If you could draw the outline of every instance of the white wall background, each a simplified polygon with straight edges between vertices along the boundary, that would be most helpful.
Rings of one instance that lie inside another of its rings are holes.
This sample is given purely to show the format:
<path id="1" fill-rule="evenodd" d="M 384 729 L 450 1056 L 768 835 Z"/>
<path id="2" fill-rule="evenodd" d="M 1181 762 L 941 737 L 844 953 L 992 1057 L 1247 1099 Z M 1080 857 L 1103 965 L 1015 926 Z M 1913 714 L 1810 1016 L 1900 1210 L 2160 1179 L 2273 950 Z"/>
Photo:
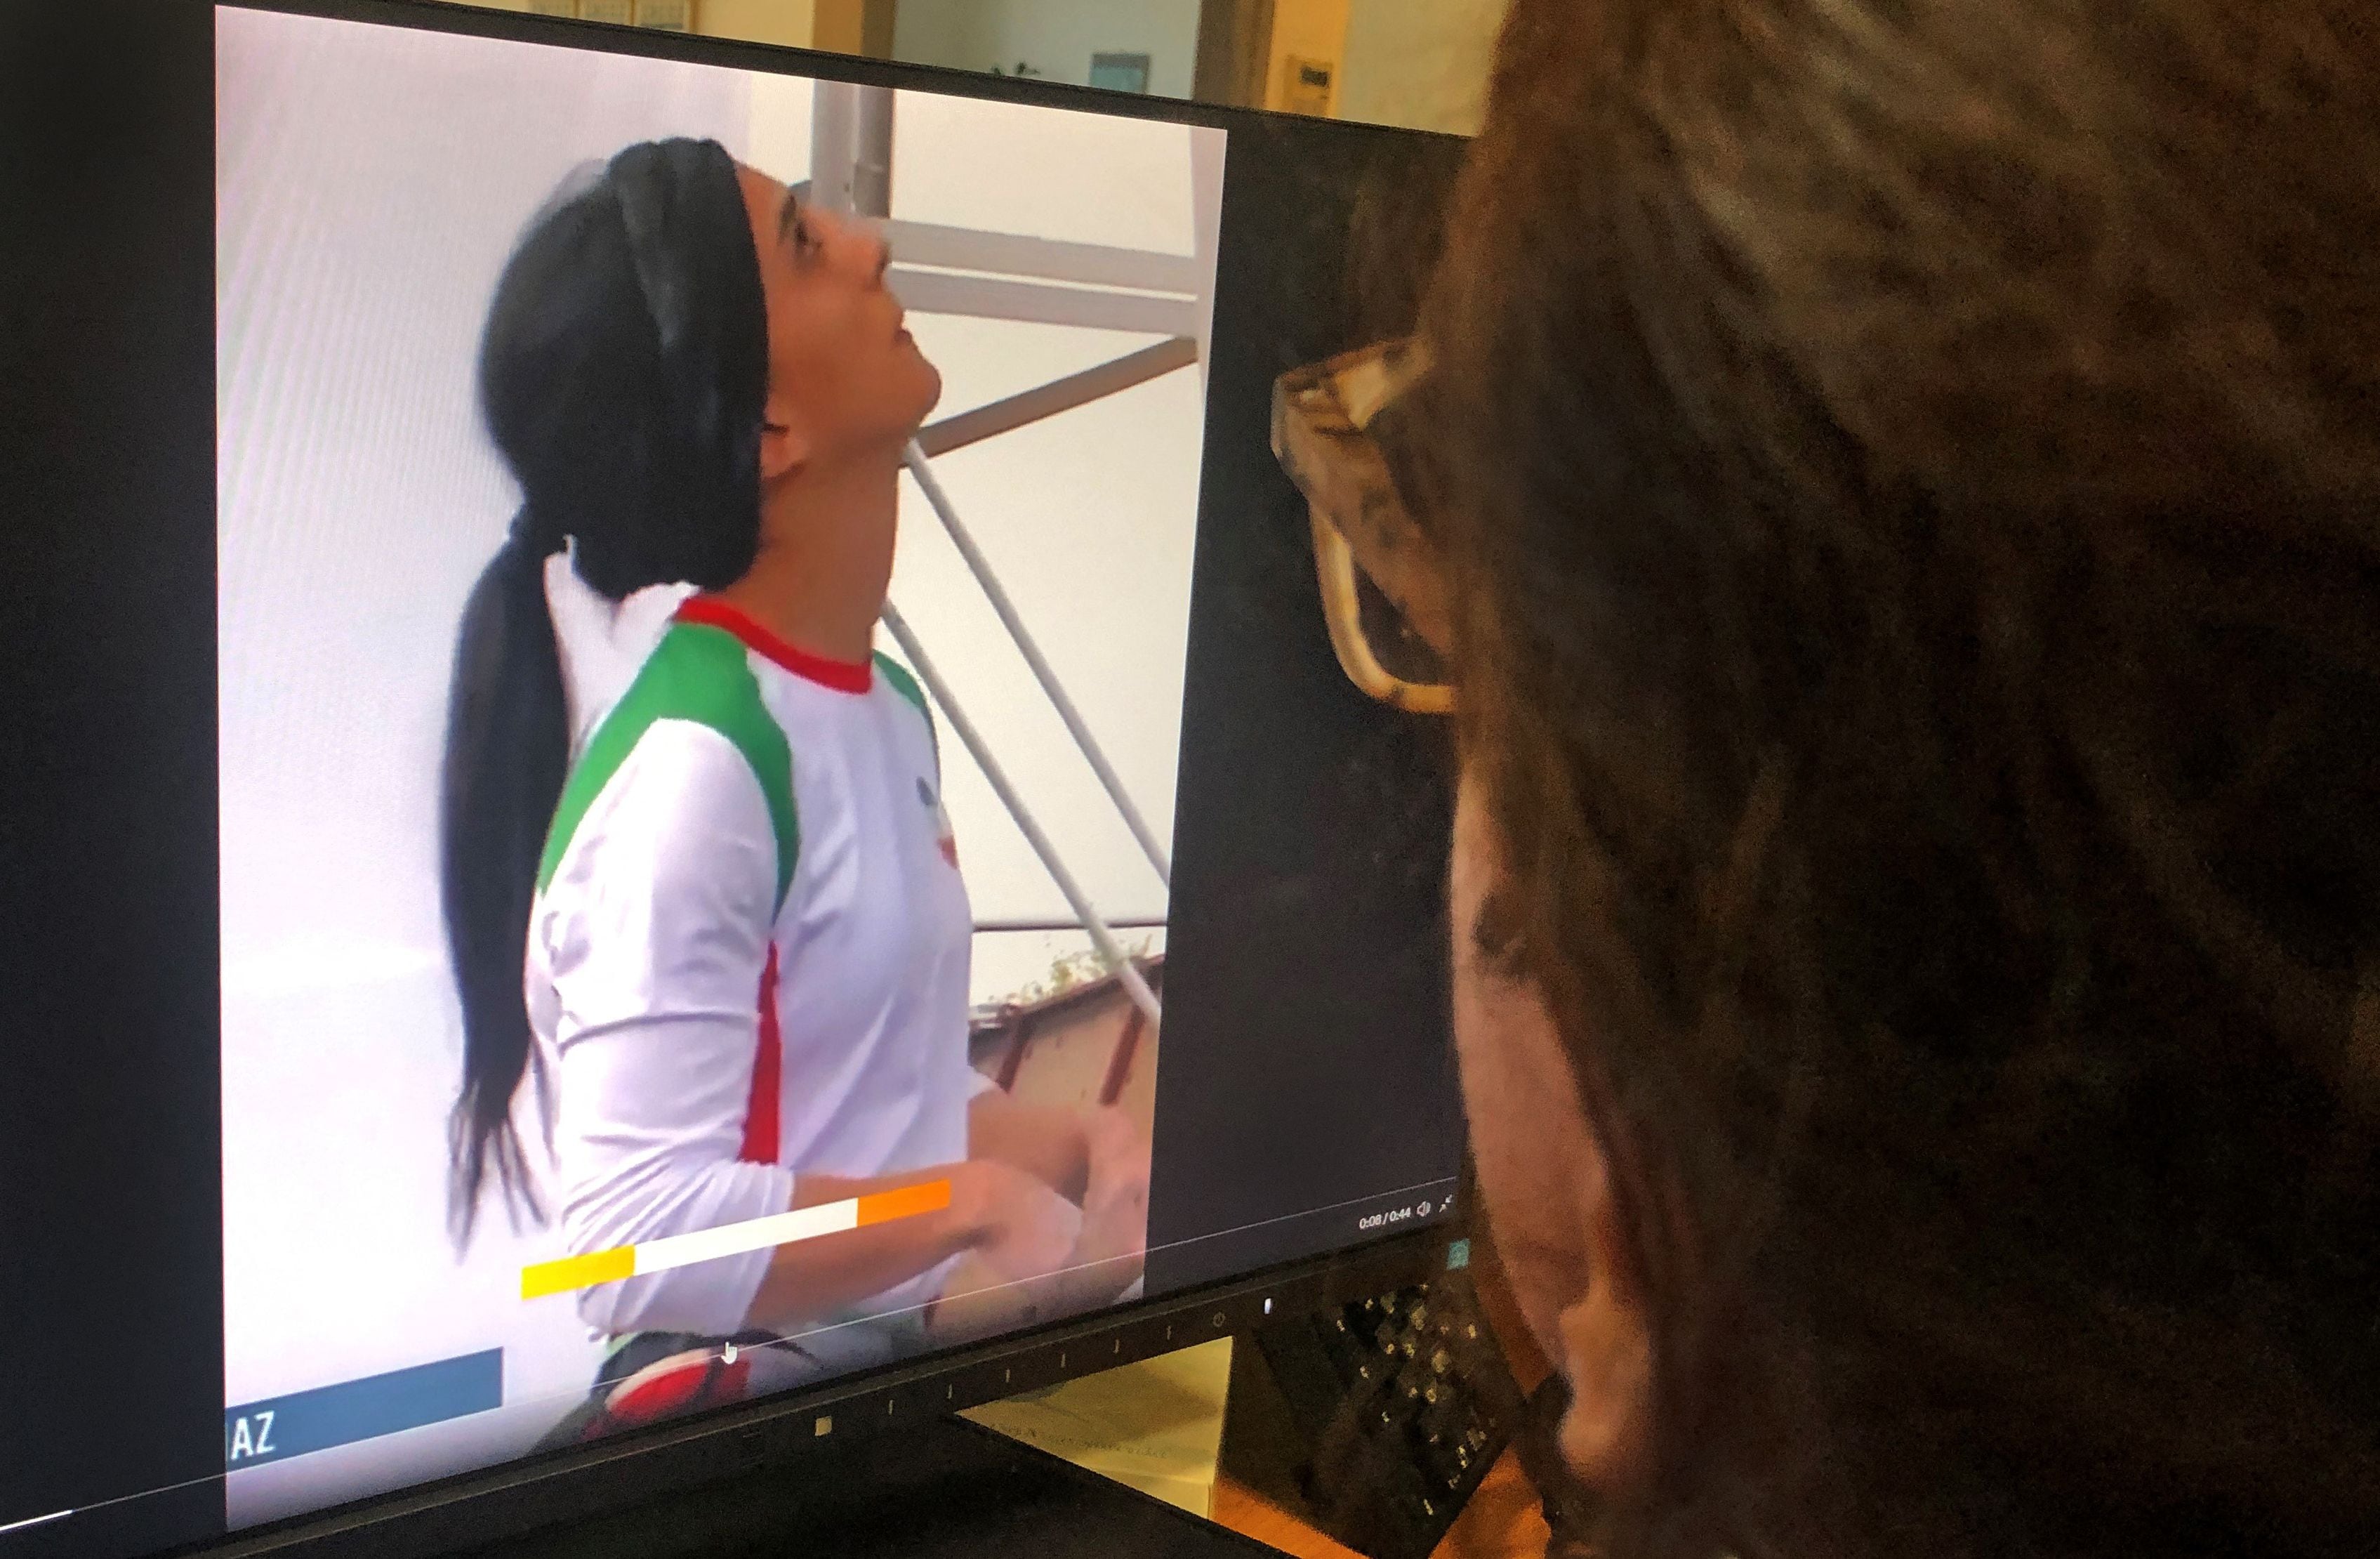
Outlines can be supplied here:
<path id="1" fill-rule="evenodd" d="M 1200 0 L 1136 0 L 1129 5 L 1113 0 L 901 0 L 895 16 L 895 59 L 980 71 L 997 67 L 1012 73 L 1021 60 L 1050 80 L 1087 85 L 1094 53 L 1145 53 L 1150 55 L 1150 93 L 1179 98 L 1191 96 Z"/>
<path id="2" fill-rule="evenodd" d="M 1135 801 L 1161 839 L 1171 838 L 1203 414 L 1203 375 L 1188 368 L 941 459 L 936 471 Z M 1210 131 L 905 93 L 897 110 L 892 206 L 898 218 L 1185 254 L 1196 250 L 1189 138 Z M 915 487 L 905 487 L 893 597 L 1095 903 L 1118 919 L 1163 917 L 1166 895 Z M 1156 337 L 992 321 L 920 315 L 912 329 L 946 377 L 942 417 L 1117 357 Z M 951 806 L 978 918 L 1065 920 L 1068 907 L 978 772 L 945 732 L 944 755 Z M 1087 944 L 1081 935 L 978 937 L 975 988 L 979 1000 L 1009 993 L 1045 972 L 1053 955 Z"/>
<path id="3" fill-rule="evenodd" d="M 809 88 L 805 81 L 253 12 L 219 18 L 219 429 L 226 1393 L 234 1404 L 496 1346 L 505 1348 L 508 1402 L 552 1393 L 555 1415 L 582 1391 L 596 1357 L 567 1300 L 519 1301 L 517 1268 L 555 1252 L 551 1237 L 490 1219 L 460 1261 L 443 1236 L 444 1123 L 461 1055 L 435 895 L 434 787 L 455 630 L 464 595 L 505 530 L 516 494 L 478 425 L 472 364 L 492 283 L 527 220 L 572 166 L 651 136 L 702 134 L 789 181 L 808 172 Z M 948 457 L 943 479 L 1153 823 L 1170 835 L 1203 399 L 1195 368 Z M 1191 130 L 904 94 L 898 109 L 895 215 L 1192 253 Z M 920 499 L 905 496 L 894 594 L 1096 896 L 1116 915 L 1163 914 L 1163 890 L 1111 814 Z M 912 328 L 946 373 L 945 415 L 1143 345 L 1111 333 L 917 316 Z M 1062 916 L 1056 892 L 948 733 L 949 801 L 978 917 Z M 979 996 L 1015 988 L 1070 939 L 978 938 Z M 455 1455 L 504 1455 L 481 1433 Z"/>

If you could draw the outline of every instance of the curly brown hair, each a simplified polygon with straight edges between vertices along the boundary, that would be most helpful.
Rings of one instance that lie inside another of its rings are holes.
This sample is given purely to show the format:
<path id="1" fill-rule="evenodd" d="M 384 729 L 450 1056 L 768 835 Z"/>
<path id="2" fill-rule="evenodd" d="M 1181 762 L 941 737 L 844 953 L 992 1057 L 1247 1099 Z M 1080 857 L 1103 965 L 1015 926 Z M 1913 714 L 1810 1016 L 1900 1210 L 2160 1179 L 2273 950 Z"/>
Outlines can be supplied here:
<path id="1" fill-rule="evenodd" d="M 1516 0 L 1431 302 L 1434 511 L 1458 582 L 1462 738 L 1511 862 L 1505 951 L 1546 990 L 1601 1133 L 1647 1167 L 1621 1211 L 1657 1322 L 1657 1486 L 1609 1509 L 1600 1544 L 1613 1558 L 2380 1552 L 2380 28 L 2350 0 Z M 1647 1186 L 1673 1191 L 1683 1217 L 1655 1216 Z"/>

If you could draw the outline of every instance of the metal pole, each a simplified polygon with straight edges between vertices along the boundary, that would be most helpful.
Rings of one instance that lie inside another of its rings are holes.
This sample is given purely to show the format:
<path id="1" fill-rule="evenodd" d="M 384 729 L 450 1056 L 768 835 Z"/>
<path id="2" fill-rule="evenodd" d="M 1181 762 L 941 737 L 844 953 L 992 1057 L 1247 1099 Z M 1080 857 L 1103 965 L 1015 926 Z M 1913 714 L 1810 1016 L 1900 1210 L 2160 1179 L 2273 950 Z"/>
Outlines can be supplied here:
<path id="1" fill-rule="evenodd" d="M 1154 1026 L 1161 1023 L 1161 1005 L 1136 967 L 1069 871 L 978 733 L 958 704 L 897 609 L 888 600 L 882 611 L 882 621 L 975 761 L 1132 1000 Z"/>
<path id="2" fill-rule="evenodd" d="M 811 140 L 810 201 L 820 209 L 838 213 L 850 213 L 858 152 L 856 140 L 858 110 L 856 96 L 858 89 L 847 84 L 820 81 L 813 85 Z"/>
<path id="3" fill-rule="evenodd" d="M 1082 752 L 1160 878 L 1170 887 L 1170 863 L 1164 851 L 1030 634 L 985 557 L 961 522 L 919 445 L 913 440 L 905 452 L 905 463 Z"/>
<path id="4" fill-rule="evenodd" d="M 858 88 L 852 187 L 852 210 L 857 214 L 880 220 L 889 218 L 892 196 L 893 122 L 894 97 L 891 88 Z"/>
<path id="5" fill-rule="evenodd" d="M 890 214 L 894 99 L 891 90 L 820 81 L 813 87 L 811 198 L 820 209 L 881 220 Z"/>

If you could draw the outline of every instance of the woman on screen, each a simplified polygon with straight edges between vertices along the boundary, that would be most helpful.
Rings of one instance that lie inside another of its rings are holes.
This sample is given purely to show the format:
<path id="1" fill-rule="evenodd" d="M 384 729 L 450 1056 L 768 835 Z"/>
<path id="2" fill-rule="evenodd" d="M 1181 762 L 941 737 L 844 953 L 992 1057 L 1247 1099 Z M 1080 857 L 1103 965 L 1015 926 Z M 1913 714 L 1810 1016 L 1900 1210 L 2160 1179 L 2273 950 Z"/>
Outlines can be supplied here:
<path id="1" fill-rule="evenodd" d="M 513 1211 L 556 1212 L 570 1251 L 589 1255 L 914 1187 L 908 1216 L 584 1286 L 577 1304 L 597 1331 L 620 1339 L 586 1428 L 867 1362 L 922 1342 L 927 1324 L 952 1334 L 1114 1297 L 1136 1278 L 1146 1224 L 1147 1146 L 1111 1113 L 1091 1116 L 1020 1107 L 969 1066 L 965 1038 L 972 920 L 942 808 L 933 724 L 915 683 L 870 647 L 892 569 L 900 455 L 941 392 L 884 283 L 884 244 L 701 141 L 636 145 L 563 192 L 536 221 L 502 276 L 487 323 L 480 371 L 487 427 L 524 493 L 518 518 L 468 600 L 457 651 L 443 783 L 443 891 L 465 1018 L 466 1075 L 451 1133 L 454 1208 L 463 1236 L 491 1189 Z M 641 664 L 615 700 L 601 687 L 601 663 L 625 640 Z M 945 1304 L 951 1276 L 965 1258 L 1000 1298 Z M 639 624 L 668 616 L 649 654 Z M 523 1139 L 551 1143 L 548 1168 Z"/>

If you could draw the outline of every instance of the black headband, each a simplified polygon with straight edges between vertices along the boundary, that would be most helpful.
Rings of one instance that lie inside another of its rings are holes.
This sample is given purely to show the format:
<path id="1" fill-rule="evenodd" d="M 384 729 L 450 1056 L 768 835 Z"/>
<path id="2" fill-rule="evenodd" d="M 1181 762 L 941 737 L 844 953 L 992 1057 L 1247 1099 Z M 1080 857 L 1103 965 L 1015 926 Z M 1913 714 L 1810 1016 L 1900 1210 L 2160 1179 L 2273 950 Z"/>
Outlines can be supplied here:
<path id="1" fill-rule="evenodd" d="M 698 533 L 751 536 L 759 507 L 759 440 L 768 388 L 767 321 L 758 256 L 735 163 L 716 141 L 681 139 L 634 145 L 613 158 L 602 178 L 616 205 L 646 307 L 656 330 L 662 368 L 688 490 L 683 494 Z"/>

